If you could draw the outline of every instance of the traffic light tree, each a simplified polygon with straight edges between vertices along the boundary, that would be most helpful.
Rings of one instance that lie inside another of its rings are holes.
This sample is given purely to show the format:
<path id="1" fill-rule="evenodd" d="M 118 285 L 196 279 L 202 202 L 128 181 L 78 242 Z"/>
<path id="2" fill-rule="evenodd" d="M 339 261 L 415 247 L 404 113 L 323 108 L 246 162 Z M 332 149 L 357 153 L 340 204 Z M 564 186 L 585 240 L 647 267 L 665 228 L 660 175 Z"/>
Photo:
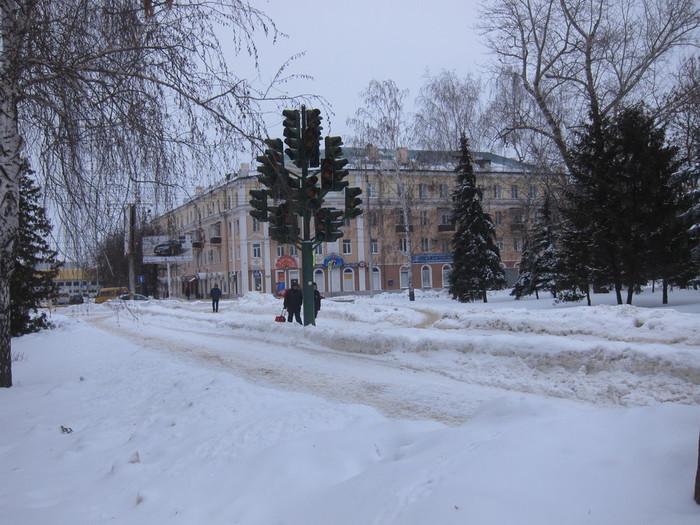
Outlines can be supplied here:
<path id="1" fill-rule="evenodd" d="M 343 157 L 341 137 L 324 137 L 324 159 L 320 158 L 321 124 L 322 118 L 318 109 L 306 109 L 303 105 L 300 110 L 290 109 L 282 111 L 284 142 L 280 139 L 268 139 L 264 141 L 267 147 L 257 159 L 258 180 L 263 188 L 250 190 L 251 216 L 261 222 L 269 222 L 269 237 L 279 243 L 292 244 L 300 248 L 302 255 L 302 278 L 304 325 L 315 324 L 315 314 L 313 304 L 313 249 L 323 242 L 334 242 L 343 236 L 342 227 L 346 219 L 354 219 L 362 213 L 360 195 L 363 191 L 358 187 L 350 188 L 345 167 L 349 162 Z M 324 197 L 330 192 L 344 192 L 344 209 L 340 210 L 332 207 L 324 206 Z"/>

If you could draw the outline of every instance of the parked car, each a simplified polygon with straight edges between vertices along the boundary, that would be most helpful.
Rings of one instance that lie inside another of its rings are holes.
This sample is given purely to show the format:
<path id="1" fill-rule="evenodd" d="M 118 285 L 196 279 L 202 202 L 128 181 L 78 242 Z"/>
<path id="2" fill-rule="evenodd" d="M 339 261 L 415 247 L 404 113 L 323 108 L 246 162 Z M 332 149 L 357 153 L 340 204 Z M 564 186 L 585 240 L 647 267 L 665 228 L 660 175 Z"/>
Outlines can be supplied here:
<path id="1" fill-rule="evenodd" d="M 54 300 L 54 304 L 57 305 L 66 305 L 70 304 L 70 299 L 69 294 L 65 293 L 61 293 L 57 294 Z"/>
<path id="2" fill-rule="evenodd" d="M 119 299 L 125 301 L 129 300 L 142 301 L 146 301 L 150 300 L 150 298 L 146 296 L 139 294 L 124 294 L 119 297 Z"/>
<path id="3" fill-rule="evenodd" d="M 72 294 L 74 295 L 70 295 L 69 302 L 71 304 L 83 304 L 84 300 L 83 295 L 81 294 Z"/>
<path id="4" fill-rule="evenodd" d="M 180 254 L 182 251 L 182 245 L 180 241 L 176 240 L 169 240 L 154 247 L 154 254 L 161 256 L 171 256 Z"/>

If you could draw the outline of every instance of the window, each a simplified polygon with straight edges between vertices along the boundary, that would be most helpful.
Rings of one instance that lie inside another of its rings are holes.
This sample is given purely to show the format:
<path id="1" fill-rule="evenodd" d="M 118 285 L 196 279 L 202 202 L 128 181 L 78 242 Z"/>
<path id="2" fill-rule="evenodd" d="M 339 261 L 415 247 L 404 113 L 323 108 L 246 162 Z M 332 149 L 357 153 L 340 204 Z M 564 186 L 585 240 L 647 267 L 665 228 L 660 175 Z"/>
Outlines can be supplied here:
<path id="1" fill-rule="evenodd" d="M 533 199 L 537 198 L 538 194 L 538 187 L 535 185 L 530 185 L 529 190 L 529 196 L 532 200 Z"/>
<path id="2" fill-rule="evenodd" d="M 421 274 L 422 288 L 432 288 L 432 275 L 430 266 L 424 265 L 421 269 Z"/>
<path id="3" fill-rule="evenodd" d="M 430 240 L 427 238 L 422 238 L 421 241 L 421 251 L 424 252 L 428 252 L 430 249 Z"/>
<path id="4" fill-rule="evenodd" d="M 511 198 L 514 199 L 518 199 L 518 186 L 516 185 L 512 185 L 511 188 Z"/>
<path id="5" fill-rule="evenodd" d="M 494 185 L 493 190 L 493 195 L 494 199 L 501 199 L 502 197 L 502 189 L 500 185 Z"/>
<path id="6" fill-rule="evenodd" d="M 499 251 L 503 251 L 505 246 L 504 247 L 504 243 L 503 238 L 497 238 L 496 243 L 499 250 Z"/>
<path id="7" fill-rule="evenodd" d="M 444 265 L 442 268 L 442 284 L 443 288 L 445 288 L 449 287 L 450 282 L 451 266 L 449 265 Z"/>
<path id="8" fill-rule="evenodd" d="M 447 198 L 448 196 L 448 188 L 446 184 L 440 184 L 439 187 L 439 194 L 440 198 Z"/>
<path id="9" fill-rule="evenodd" d="M 403 288 L 408 288 L 408 284 L 409 270 L 407 267 L 402 267 L 400 270 L 400 287 Z"/>
<path id="10" fill-rule="evenodd" d="M 290 245 L 289 248 L 289 255 L 292 256 L 296 256 L 297 254 L 297 250 L 296 246 L 292 245 Z"/>
<path id="11" fill-rule="evenodd" d="M 253 218 L 253 223 L 252 228 L 253 232 L 259 232 L 260 230 L 260 223 L 257 218 Z"/>
<path id="12" fill-rule="evenodd" d="M 260 258 L 262 257 L 261 244 L 257 243 L 256 243 L 252 245 L 252 257 L 255 258 Z"/>
<path id="13" fill-rule="evenodd" d="M 447 238 L 443 238 L 442 241 L 442 251 L 443 253 L 447 253 L 451 252 L 451 239 Z"/>
<path id="14" fill-rule="evenodd" d="M 371 242 L 371 253 L 373 254 L 377 254 L 378 252 L 378 243 L 377 239 L 372 239 Z"/>
<path id="15" fill-rule="evenodd" d="M 408 243 L 406 238 L 401 238 L 400 241 L 400 251 L 405 252 L 409 251 L 408 250 Z"/>
<path id="16" fill-rule="evenodd" d="M 378 215 L 376 211 L 371 211 L 369 215 L 369 222 L 371 226 L 377 226 L 378 224 Z"/>
<path id="17" fill-rule="evenodd" d="M 501 211 L 496 211 L 494 216 L 495 218 L 495 224 L 497 225 L 501 225 L 503 222 L 503 212 Z"/>
<path id="18" fill-rule="evenodd" d="M 440 215 L 440 224 L 443 225 L 451 225 L 452 223 L 452 214 L 451 210 L 443 209 L 439 211 Z"/>
<path id="19" fill-rule="evenodd" d="M 376 191 L 376 184 L 374 183 L 368 183 L 367 186 L 367 196 L 370 197 L 375 197 L 377 196 Z"/>
<path id="20" fill-rule="evenodd" d="M 343 240 L 342 247 L 342 252 L 344 255 L 348 255 L 352 253 L 352 245 L 350 240 Z"/>
<path id="21" fill-rule="evenodd" d="M 323 256 L 323 244 L 320 244 L 315 247 L 314 252 L 316 255 Z M 318 262 L 318 259 L 317 260 Z"/>
<path id="22" fill-rule="evenodd" d="M 284 256 L 285 252 L 284 245 L 278 244 L 277 247 L 277 257 L 281 257 Z"/>
<path id="23" fill-rule="evenodd" d="M 423 199 L 427 197 L 427 188 L 425 184 L 419 184 L 418 188 L 419 192 L 419 198 Z"/>
<path id="24" fill-rule="evenodd" d="M 513 214 L 513 223 L 516 224 L 521 224 L 523 223 L 523 219 L 522 212 L 518 211 L 514 211 Z"/>
<path id="25" fill-rule="evenodd" d="M 513 240 L 513 247 L 514 251 L 520 251 L 521 249 L 521 238 L 519 237 L 515 237 Z"/>
<path id="26" fill-rule="evenodd" d="M 401 226 L 405 225 L 404 218 L 404 214 L 402 209 L 398 208 L 396 210 L 395 208 L 395 213 L 396 225 Z"/>
<path id="27" fill-rule="evenodd" d="M 421 226 L 425 226 L 428 225 L 428 212 L 426 211 L 421 211 L 420 214 L 420 224 Z"/>

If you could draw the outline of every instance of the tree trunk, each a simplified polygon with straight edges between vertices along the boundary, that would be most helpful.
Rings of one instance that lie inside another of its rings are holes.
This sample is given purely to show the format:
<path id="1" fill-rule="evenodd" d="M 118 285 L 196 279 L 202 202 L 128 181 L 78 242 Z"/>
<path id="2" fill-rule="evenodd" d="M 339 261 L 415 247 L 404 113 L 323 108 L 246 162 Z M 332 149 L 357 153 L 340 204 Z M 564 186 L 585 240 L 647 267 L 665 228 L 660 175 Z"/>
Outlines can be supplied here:
<path id="1" fill-rule="evenodd" d="M 0 149 L 0 387 L 12 387 L 12 368 L 10 325 L 10 282 L 12 273 L 14 269 L 15 245 L 18 228 L 18 182 L 20 170 L 20 151 L 21 140 L 17 132 L 17 120 L 13 117 L 14 105 L 11 101 L 13 97 L 4 97 L 0 107 L 0 136 L 2 136 L 2 145 Z"/>
<path id="2" fill-rule="evenodd" d="M 663 279 L 662 284 L 662 304 L 666 305 L 667 303 L 668 305 L 668 283 L 666 279 Z"/>
<path id="3" fill-rule="evenodd" d="M 19 220 L 18 214 L 19 200 L 19 178 L 21 170 L 21 158 L 22 140 L 19 134 L 18 126 L 15 75 L 8 52 L 3 50 L 16 49 L 17 43 L 10 40 L 19 38 L 16 34 L 16 18 L 19 14 L 19 8 L 10 8 L 4 3 L 1 10 L 0 29 L 2 58 L 0 62 L 0 387 L 12 387 L 12 366 L 10 324 L 10 279 L 14 269 L 15 253 L 15 244 L 18 232 Z"/>
<path id="4" fill-rule="evenodd" d="M 698 450 L 698 464 L 696 473 L 694 498 L 696 503 L 700 505 L 700 437 L 699 435 Z"/>
<path id="5" fill-rule="evenodd" d="M 617 302 L 618 306 L 623 304 L 622 295 L 622 286 L 619 282 L 615 282 L 615 289 Z"/>
<path id="6" fill-rule="evenodd" d="M 627 293 L 627 297 L 626 304 L 631 305 L 632 305 L 633 299 L 634 288 L 633 285 L 629 285 L 628 288 Z"/>

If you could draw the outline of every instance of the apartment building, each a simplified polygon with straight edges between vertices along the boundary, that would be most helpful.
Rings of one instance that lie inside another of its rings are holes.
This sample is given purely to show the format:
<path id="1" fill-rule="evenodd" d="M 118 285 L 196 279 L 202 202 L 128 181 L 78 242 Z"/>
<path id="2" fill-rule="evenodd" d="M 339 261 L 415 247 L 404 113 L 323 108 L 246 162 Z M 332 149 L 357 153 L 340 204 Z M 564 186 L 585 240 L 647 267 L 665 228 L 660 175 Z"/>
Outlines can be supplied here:
<path id="1" fill-rule="evenodd" d="M 455 230 L 451 217 L 452 195 L 456 181 L 454 154 L 401 149 L 394 153 L 370 148 L 362 151 L 347 149 L 349 184 L 362 188 L 363 214 L 343 226 L 343 237 L 332 243 L 322 243 L 315 248 L 313 278 L 324 294 L 363 292 L 401 290 L 409 287 L 410 281 L 415 289 L 438 289 L 448 286 L 452 260 L 451 240 Z M 226 297 L 251 292 L 278 293 L 295 281 L 302 282 L 301 251 L 297 246 L 277 243 L 268 237 L 268 224 L 250 217 L 249 190 L 260 188 L 255 169 L 243 164 L 238 173 L 208 188 L 199 188 L 195 196 L 153 221 L 173 238 L 187 238 L 193 243 L 192 261 L 161 264 L 160 279 L 163 293 L 183 296 L 188 289 L 193 297 L 206 297 L 212 286 L 218 284 Z M 515 282 L 528 223 L 544 192 L 544 178 L 529 167 L 510 159 L 487 153 L 475 153 L 474 158 L 478 183 L 484 195 L 483 204 L 495 223 L 497 240 L 506 274 L 511 282 Z M 329 192 L 323 205 L 344 209 L 343 194 Z"/>

